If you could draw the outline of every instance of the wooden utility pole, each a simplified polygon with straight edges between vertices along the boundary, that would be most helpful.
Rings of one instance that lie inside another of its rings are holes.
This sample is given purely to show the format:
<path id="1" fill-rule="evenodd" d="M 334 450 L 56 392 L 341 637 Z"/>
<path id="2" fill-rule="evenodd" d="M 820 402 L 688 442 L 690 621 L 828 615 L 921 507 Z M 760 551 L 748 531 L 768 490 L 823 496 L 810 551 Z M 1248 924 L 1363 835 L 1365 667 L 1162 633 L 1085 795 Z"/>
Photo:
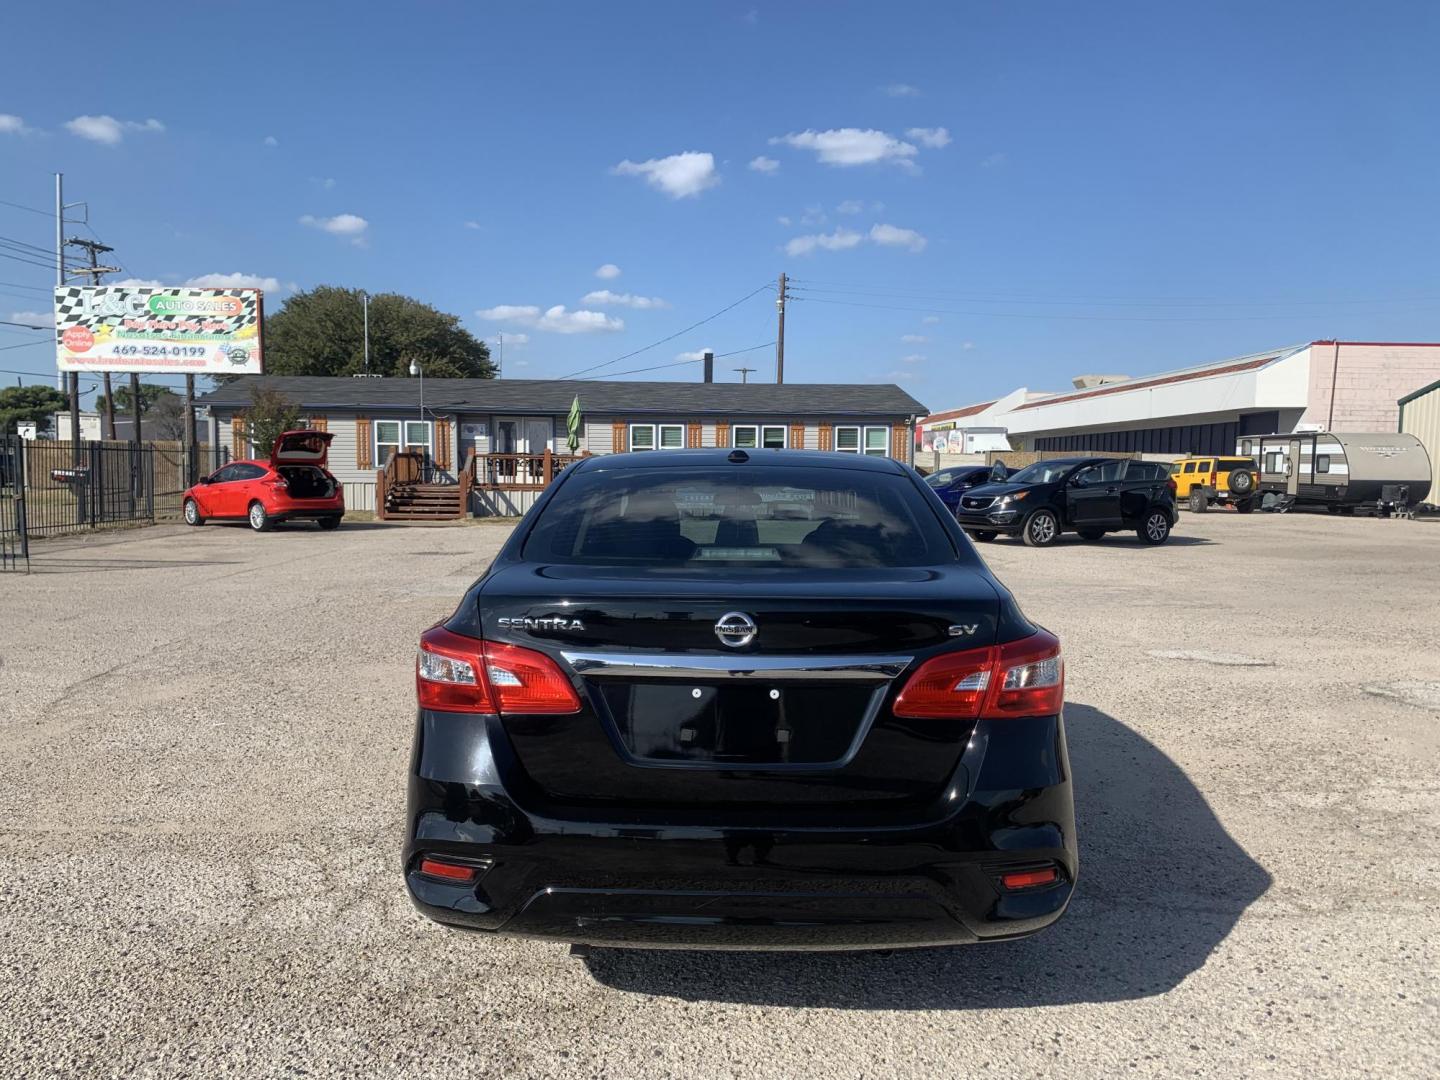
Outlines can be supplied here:
<path id="1" fill-rule="evenodd" d="M 776 383 L 781 384 L 784 380 L 785 309 L 787 294 L 787 275 L 783 272 L 779 275 L 778 284 L 777 309 L 778 317 L 776 364 Z"/>
<path id="2" fill-rule="evenodd" d="M 70 274 L 90 276 L 92 284 L 99 285 L 102 277 L 105 273 L 119 272 L 119 268 L 99 265 L 98 260 L 99 254 L 113 252 L 112 248 L 97 241 L 71 237 L 66 240 L 67 245 L 79 247 L 86 251 L 89 261 L 89 267 L 71 269 Z M 111 375 L 110 371 L 103 372 L 106 425 L 101 438 L 115 439 L 115 419 Z"/>
<path id="3" fill-rule="evenodd" d="M 748 383 L 748 374 L 756 370 L 756 369 L 749 367 L 738 367 L 733 370 L 741 374 L 742 378 L 742 384 Z"/>

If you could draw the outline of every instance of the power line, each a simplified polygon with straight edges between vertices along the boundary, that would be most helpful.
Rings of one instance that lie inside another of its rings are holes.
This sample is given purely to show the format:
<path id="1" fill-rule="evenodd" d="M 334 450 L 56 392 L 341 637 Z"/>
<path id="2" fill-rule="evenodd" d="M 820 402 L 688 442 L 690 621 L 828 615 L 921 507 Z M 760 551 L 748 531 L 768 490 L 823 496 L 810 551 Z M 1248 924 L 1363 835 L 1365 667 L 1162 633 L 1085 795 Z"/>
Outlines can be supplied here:
<path id="1" fill-rule="evenodd" d="M 791 300 L 871 309 L 913 312 L 923 314 L 942 314 L 984 318 L 999 318 L 1037 320 L 1176 323 L 1246 322 L 1307 319 L 1314 317 L 1309 314 L 1283 314 L 1240 316 L 1148 316 L 1092 315 L 972 311 L 949 308 L 903 306 L 867 303 L 810 296 L 791 296 Z"/>
<path id="2" fill-rule="evenodd" d="M 4 200 L 0 200 L 0 205 L 8 206 L 17 209 L 23 210 L 46 217 L 53 218 L 54 216 L 53 212 L 24 205 Z"/>
<path id="3" fill-rule="evenodd" d="M 590 377 L 594 379 L 607 378 L 640 373 L 703 362 L 702 356 L 679 360 L 658 365 L 618 372 L 612 372 Z M 773 341 L 763 344 L 716 355 L 712 359 L 717 359 L 739 355 L 774 346 L 777 342 Z"/>
<path id="4" fill-rule="evenodd" d="M 0 286 L 5 286 L 27 290 L 46 295 L 52 295 L 54 289 L 48 288 L 43 288 L 27 284 L 4 281 L 0 281 Z"/>
<path id="5" fill-rule="evenodd" d="M 805 279 L 789 279 L 794 291 L 815 293 L 865 296 L 896 299 L 929 300 L 952 303 L 1006 304 L 1041 306 L 1154 306 L 1158 307 L 1213 306 L 1282 306 L 1287 304 L 1312 306 L 1427 303 L 1440 302 L 1440 296 L 1389 297 L 1370 299 L 1262 299 L 1250 298 L 1236 299 L 1189 297 L 1157 297 L 1135 298 L 1112 297 L 1070 298 L 1024 298 L 946 293 L 919 293 L 879 287 L 832 284 Z"/>
<path id="6" fill-rule="evenodd" d="M 0 325 L 20 327 L 35 330 L 53 330 L 53 327 L 36 324 L 25 323 L 0 319 Z"/>
<path id="7" fill-rule="evenodd" d="M 643 347 L 608 361 L 585 368 L 561 377 L 562 379 L 570 379 L 623 361 L 673 340 L 717 318 L 758 294 L 774 287 L 767 282 L 763 285 L 709 316 L 685 328 Z"/>

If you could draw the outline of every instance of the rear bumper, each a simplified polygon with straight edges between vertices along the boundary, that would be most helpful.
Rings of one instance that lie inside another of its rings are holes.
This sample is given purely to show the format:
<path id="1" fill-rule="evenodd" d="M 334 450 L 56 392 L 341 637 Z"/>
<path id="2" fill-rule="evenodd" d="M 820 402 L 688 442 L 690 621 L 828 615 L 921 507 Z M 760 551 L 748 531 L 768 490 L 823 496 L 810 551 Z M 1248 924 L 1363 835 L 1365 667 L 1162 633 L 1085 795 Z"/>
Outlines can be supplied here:
<path id="1" fill-rule="evenodd" d="M 267 515 L 274 521 L 326 518 L 344 515 L 344 497 L 338 494 L 335 498 L 326 500 L 305 500 L 285 499 L 275 500 L 266 506 Z"/>
<path id="2" fill-rule="evenodd" d="M 1068 904 L 1078 868 L 1070 781 L 1061 716 L 979 723 L 950 787 L 928 821 L 839 828 L 788 825 L 779 807 L 773 827 L 657 823 L 633 811 L 539 813 L 522 808 L 510 789 L 524 787 L 498 719 L 422 711 L 418 719 L 410 779 L 404 870 L 407 889 L 418 910 L 436 921 L 462 928 L 606 946 L 742 949 L 852 949 L 954 944 L 1025 936 L 1055 922 Z M 419 858 L 427 853 L 472 861 L 484 868 L 476 884 L 455 884 L 418 873 Z M 1052 885 L 1008 892 L 999 882 L 1003 872 L 1054 865 L 1060 879 Z"/>

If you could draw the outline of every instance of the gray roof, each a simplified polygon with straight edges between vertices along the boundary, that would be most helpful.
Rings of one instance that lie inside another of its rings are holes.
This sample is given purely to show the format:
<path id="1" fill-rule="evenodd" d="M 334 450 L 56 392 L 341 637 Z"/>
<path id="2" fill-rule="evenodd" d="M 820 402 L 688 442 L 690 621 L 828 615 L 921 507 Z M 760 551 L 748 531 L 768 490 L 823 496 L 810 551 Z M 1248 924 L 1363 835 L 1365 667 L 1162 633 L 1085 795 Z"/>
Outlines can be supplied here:
<path id="1" fill-rule="evenodd" d="M 765 416 L 909 417 L 926 415 L 926 407 L 894 384 L 807 384 L 590 381 L 586 380 L 424 379 L 425 408 L 458 412 L 567 413 L 576 394 L 586 414 Z M 240 376 L 198 399 L 200 403 L 214 407 L 244 407 L 250 403 L 252 387 L 258 384 L 277 391 L 308 411 L 330 408 L 353 409 L 413 408 L 420 398 L 417 379 L 295 376 Z"/>

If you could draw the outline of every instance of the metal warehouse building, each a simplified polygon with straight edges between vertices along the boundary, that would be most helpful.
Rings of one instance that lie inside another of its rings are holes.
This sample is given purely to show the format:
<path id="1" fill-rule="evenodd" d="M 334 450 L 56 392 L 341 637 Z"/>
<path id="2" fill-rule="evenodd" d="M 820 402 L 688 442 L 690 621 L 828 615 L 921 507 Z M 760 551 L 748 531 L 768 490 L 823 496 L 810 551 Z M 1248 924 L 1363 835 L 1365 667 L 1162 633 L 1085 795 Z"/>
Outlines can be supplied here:
<path id="1" fill-rule="evenodd" d="M 986 424 L 1004 427 L 1013 450 L 1146 452 L 1155 454 L 1234 453 L 1246 436 L 1299 430 L 1349 432 L 1398 430 L 1398 397 L 1440 378 L 1440 343 L 1405 343 L 1314 341 L 1143 377 L 1081 376 L 1073 391 L 1038 396 L 1022 389 L 980 409 Z"/>
<path id="2" fill-rule="evenodd" d="M 1440 468 L 1440 381 L 1435 381 L 1399 399 L 1397 403 L 1399 411 L 1398 431 L 1415 436 L 1424 445 L 1433 466 Z M 1432 503 L 1434 490 L 1432 486 Z"/>

